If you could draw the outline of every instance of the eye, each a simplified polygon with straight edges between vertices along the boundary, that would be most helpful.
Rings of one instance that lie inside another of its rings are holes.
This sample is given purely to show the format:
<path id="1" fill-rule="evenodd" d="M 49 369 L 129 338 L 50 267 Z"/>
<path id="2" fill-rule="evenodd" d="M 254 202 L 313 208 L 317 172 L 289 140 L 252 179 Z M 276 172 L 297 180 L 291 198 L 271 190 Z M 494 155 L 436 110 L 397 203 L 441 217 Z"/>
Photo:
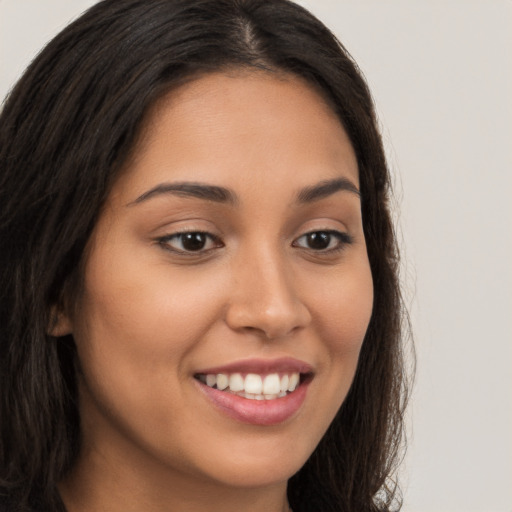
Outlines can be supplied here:
<path id="1" fill-rule="evenodd" d="M 179 253 L 199 253 L 208 251 L 215 248 L 222 247 L 223 245 L 219 238 L 209 233 L 197 231 L 191 231 L 167 235 L 158 239 L 158 243 L 168 250 Z"/>
<path id="2" fill-rule="evenodd" d="M 329 252 L 343 249 L 347 245 L 352 243 L 352 237 L 346 233 L 333 230 L 324 230 L 320 231 L 313 231 L 305 234 L 295 240 L 292 245 L 298 247 L 318 252 Z"/>

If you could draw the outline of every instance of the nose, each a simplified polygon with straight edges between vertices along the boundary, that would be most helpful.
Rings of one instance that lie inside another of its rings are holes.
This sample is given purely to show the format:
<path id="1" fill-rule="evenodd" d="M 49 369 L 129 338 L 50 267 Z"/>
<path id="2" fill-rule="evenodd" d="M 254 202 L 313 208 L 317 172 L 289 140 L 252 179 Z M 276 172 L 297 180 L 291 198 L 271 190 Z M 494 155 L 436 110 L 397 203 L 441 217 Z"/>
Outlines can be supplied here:
<path id="1" fill-rule="evenodd" d="M 289 266 L 276 255 L 266 254 L 258 256 L 254 254 L 247 258 L 243 258 L 236 266 L 233 277 L 233 288 L 231 292 L 226 317 L 226 322 L 231 329 L 238 331 L 254 332 L 268 339 L 276 339 L 285 337 L 294 332 L 307 326 L 311 321 L 311 315 L 309 309 L 299 295 L 297 288 L 297 283 Z"/>

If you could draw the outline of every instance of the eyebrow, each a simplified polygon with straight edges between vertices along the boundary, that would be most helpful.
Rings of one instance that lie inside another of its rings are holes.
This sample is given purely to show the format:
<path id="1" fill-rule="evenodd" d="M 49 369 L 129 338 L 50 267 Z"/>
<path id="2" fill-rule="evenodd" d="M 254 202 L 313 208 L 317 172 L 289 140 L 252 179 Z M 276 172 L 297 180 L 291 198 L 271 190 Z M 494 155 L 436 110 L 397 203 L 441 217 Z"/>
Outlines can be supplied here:
<path id="1" fill-rule="evenodd" d="M 182 197 L 187 197 L 234 205 L 238 203 L 238 199 L 236 193 L 229 189 L 224 187 L 191 182 L 178 182 L 174 183 L 162 183 L 145 192 L 127 205 L 132 206 L 139 204 L 157 196 L 170 194 Z M 300 204 L 311 203 L 327 197 L 341 191 L 348 191 L 360 197 L 360 191 L 351 181 L 346 178 L 337 178 L 335 179 L 322 181 L 312 186 L 306 187 L 298 192 L 296 201 Z"/>
<path id="2" fill-rule="evenodd" d="M 339 191 L 347 191 L 355 194 L 360 198 L 361 195 L 359 190 L 351 181 L 346 178 L 337 178 L 335 179 L 322 181 L 315 185 L 302 189 L 297 196 L 297 201 L 302 204 L 316 201 L 327 197 Z"/>
<path id="3" fill-rule="evenodd" d="M 213 185 L 209 185 L 191 182 L 179 182 L 175 183 L 162 183 L 149 190 L 127 205 L 132 206 L 144 202 L 156 196 L 170 194 L 182 197 L 196 198 L 221 203 L 236 204 L 237 200 L 236 195 L 229 189 L 222 187 Z"/>

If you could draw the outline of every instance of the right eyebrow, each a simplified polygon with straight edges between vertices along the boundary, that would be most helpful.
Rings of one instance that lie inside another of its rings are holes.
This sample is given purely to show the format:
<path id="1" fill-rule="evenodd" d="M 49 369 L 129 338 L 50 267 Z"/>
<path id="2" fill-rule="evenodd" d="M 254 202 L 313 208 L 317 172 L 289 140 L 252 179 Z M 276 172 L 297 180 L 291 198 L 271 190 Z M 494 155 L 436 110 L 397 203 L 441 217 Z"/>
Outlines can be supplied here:
<path id="1" fill-rule="evenodd" d="M 192 182 L 177 182 L 173 183 L 162 183 L 145 192 L 127 205 L 132 206 L 139 204 L 157 196 L 169 194 L 181 197 L 188 197 L 201 199 L 221 203 L 236 204 L 238 201 L 236 194 L 231 190 L 223 187 Z"/>

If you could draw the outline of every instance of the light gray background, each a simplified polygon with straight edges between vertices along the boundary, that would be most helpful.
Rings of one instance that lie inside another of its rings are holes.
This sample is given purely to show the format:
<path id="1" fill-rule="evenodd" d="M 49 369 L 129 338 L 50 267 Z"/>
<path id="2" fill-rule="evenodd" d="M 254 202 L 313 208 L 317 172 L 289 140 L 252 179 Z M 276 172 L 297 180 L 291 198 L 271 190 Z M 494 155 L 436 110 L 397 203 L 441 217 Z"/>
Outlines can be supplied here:
<path id="1" fill-rule="evenodd" d="M 412 316 L 418 355 L 418 370 L 410 417 L 410 444 L 402 476 L 405 498 L 404 512 L 512 512 L 512 206 L 512 2 L 508 0 L 302 0 L 304 4 L 330 26 L 360 64 L 374 94 L 396 187 L 397 216 L 401 227 L 404 257 L 403 275 Z M 44 43 L 94 1 L 90 0 L 0 0 L 0 99 Z"/>

